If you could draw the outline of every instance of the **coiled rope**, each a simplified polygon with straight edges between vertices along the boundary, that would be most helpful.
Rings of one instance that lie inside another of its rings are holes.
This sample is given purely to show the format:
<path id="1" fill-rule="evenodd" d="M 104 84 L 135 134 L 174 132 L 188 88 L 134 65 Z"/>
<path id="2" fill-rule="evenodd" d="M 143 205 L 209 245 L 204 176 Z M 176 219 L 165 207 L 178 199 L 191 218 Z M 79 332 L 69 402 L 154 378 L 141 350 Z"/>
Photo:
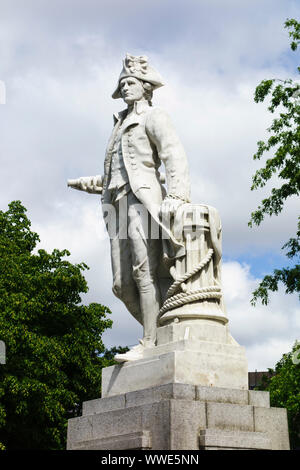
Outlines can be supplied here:
<path id="1" fill-rule="evenodd" d="M 175 281 L 168 290 L 166 299 L 163 305 L 160 310 L 160 315 L 164 314 L 167 311 L 185 304 L 199 300 L 210 299 L 220 299 L 222 296 L 221 287 L 217 286 L 213 286 L 203 287 L 199 289 L 186 292 L 182 292 L 175 295 L 173 295 L 180 286 L 186 281 L 199 272 L 208 264 L 211 259 L 213 255 L 213 249 L 209 249 L 204 259 L 191 271 L 185 274 L 179 278 L 175 280 Z"/>

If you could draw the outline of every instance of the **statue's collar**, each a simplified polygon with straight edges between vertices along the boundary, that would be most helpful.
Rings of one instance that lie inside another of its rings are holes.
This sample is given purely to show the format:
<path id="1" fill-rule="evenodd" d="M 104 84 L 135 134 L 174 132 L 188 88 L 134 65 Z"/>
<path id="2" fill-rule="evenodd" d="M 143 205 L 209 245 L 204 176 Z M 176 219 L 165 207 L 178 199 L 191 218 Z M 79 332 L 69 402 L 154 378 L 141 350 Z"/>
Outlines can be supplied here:
<path id="1" fill-rule="evenodd" d="M 140 101 L 136 101 L 134 104 L 134 112 L 137 114 L 141 114 L 146 111 L 149 107 L 149 105 L 148 101 L 144 100 Z"/>
<path id="2" fill-rule="evenodd" d="M 131 111 L 135 114 L 139 115 L 146 111 L 149 107 L 149 105 L 147 101 L 145 100 L 141 100 L 143 101 L 136 101 L 134 104 L 133 111 Z M 123 119 L 127 116 L 128 111 L 128 107 L 120 112 L 115 114 L 114 115 L 115 122 L 116 122 Z"/>

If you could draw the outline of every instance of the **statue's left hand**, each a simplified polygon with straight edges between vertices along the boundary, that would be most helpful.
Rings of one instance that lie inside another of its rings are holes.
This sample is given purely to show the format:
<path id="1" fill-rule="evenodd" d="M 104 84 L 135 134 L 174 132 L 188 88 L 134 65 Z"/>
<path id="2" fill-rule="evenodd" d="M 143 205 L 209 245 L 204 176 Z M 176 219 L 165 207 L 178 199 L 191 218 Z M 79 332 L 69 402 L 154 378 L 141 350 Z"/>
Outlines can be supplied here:
<path id="1" fill-rule="evenodd" d="M 170 214 L 172 216 L 174 216 L 181 205 L 185 203 L 184 201 L 179 199 L 174 199 L 176 198 L 166 196 L 162 203 L 160 211 L 162 218 L 166 217 Z"/>

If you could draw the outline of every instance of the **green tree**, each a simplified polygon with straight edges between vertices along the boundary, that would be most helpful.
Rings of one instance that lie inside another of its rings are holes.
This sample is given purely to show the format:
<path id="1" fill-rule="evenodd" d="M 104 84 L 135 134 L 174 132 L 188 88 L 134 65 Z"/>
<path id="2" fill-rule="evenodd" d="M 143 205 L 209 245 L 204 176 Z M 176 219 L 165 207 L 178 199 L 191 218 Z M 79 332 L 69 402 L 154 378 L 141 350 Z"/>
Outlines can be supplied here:
<path id="1" fill-rule="evenodd" d="M 100 397 L 101 368 L 113 363 L 112 357 L 105 349 L 101 336 L 104 331 L 112 326 L 112 321 L 106 317 L 110 312 L 108 308 L 94 302 L 86 306 L 81 304 L 80 294 L 88 291 L 86 280 L 82 273 L 87 267 L 84 263 L 72 264 L 65 259 L 70 253 L 66 250 L 60 251 L 56 249 L 50 254 L 41 249 L 33 253 L 39 239 L 38 235 L 30 230 L 30 222 L 20 201 L 13 201 L 6 212 L 0 211 L 0 339 L 6 344 L 6 364 L 0 364 L 0 448 L 13 449 L 64 449 L 66 444 L 67 419 L 80 414 L 82 401 Z"/>
<path id="2" fill-rule="evenodd" d="M 300 343 L 296 342 L 291 352 L 284 354 L 280 361 L 276 364 L 275 369 L 268 369 L 273 374 L 274 374 L 272 378 L 265 376 L 259 388 L 261 390 L 268 390 L 270 393 L 270 398 L 271 406 L 278 407 L 282 407 L 287 409 L 291 449 L 300 448 Z"/>
<path id="3" fill-rule="evenodd" d="M 300 192 L 300 84 L 290 79 L 283 80 L 269 79 L 261 82 L 256 88 L 254 100 L 258 103 L 264 101 L 268 95 L 271 99 L 268 109 L 271 113 L 278 112 L 267 132 L 271 134 L 266 142 L 259 140 L 257 151 L 253 158 L 259 160 L 265 153 L 267 157 L 264 167 L 256 171 L 253 179 L 252 190 L 264 187 L 275 175 L 281 183 L 281 187 L 273 187 L 269 196 L 262 200 L 261 204 L 251 215 L 249 226 L 258 225 L 263 221 L 266 215 L 278 215 L 283 209 L 286 200 L 292 196 L 299 196 Z M 299 263 L 300 251 L 300 216 L 297 225 L 296 236 L 288 240 L 281 249 L 286 250 L 286 256 L 293 261 L 294 265 L 281 269 L 275 269 L 273 274 L 265 276 L 259 286 L 253 293 L 252 303 L 254 306 L 259 298 L 264 305 L 269 304 L 269 291 L 277 291 L 279 282 L 285 285 L 286 293 L 300 292 L 300 267 Z M 289 19 L 285 22 L 285 26 L 289 31 L 289 35 L 292 40 L 290 45 L 292 50 L 296 51 L 300 41 L 300 24 L 294 19 Z"/>
<path id="4" fill-rule="evenodd" d="M 109 361 L 113 361 L 116 365 L 117 363 L 118 362 L 114 361 L 114 356 L 117 354 L 122 354 L 127 352 L 128 350 L 129 352 L 129 347 L 125 346 L 126 347 L 117 346 L 119 347 L 113 347 L 110 349 L 105 351 L 104 355 L 103 353 L 103 358 Z"/>

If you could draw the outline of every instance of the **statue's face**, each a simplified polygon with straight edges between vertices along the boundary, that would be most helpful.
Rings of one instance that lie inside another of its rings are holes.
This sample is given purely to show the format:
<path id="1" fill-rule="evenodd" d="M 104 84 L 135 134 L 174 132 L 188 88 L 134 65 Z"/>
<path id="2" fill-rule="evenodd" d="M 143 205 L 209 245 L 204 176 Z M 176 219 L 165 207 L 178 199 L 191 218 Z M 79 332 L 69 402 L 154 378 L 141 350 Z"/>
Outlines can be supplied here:
<path id="1" fill-rule="evenodd" d="M 121 95 L 124 101 L 129 105 L 144 98 L 144 95 L 145 91 L 142 84 L 139 80 L 134 77 L 126 77 L 121 80 L 119 86 Z"/>

